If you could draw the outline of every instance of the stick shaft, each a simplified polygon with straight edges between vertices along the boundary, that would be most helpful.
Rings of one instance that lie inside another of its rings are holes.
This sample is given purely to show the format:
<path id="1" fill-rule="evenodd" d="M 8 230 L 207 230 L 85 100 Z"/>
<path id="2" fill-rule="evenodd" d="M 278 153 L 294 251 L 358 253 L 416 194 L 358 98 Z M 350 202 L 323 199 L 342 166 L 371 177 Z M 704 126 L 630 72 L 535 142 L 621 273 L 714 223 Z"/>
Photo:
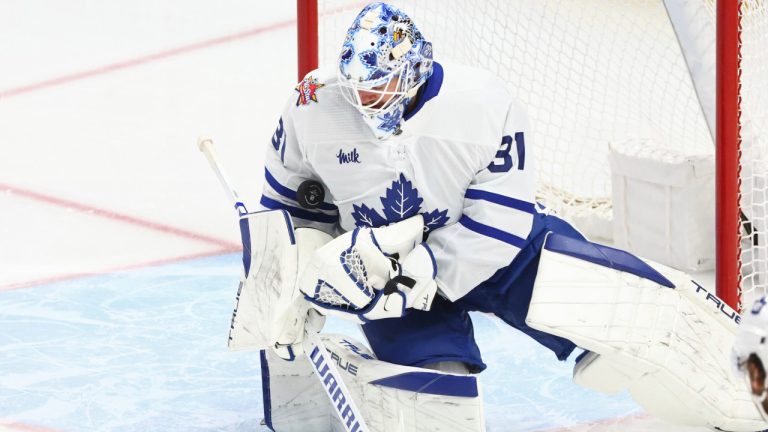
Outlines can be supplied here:
<path id="1" fill-rule="evenodd" d="M 241 215 L 247 213 L 247 210 L 233 186 L 231 182 L 219 163 L 214 150 L 212 138 L 202 137 L 198 139 L 198 146 L 200 150 L 204 154 L 221 185 L 231 202 Z"/>

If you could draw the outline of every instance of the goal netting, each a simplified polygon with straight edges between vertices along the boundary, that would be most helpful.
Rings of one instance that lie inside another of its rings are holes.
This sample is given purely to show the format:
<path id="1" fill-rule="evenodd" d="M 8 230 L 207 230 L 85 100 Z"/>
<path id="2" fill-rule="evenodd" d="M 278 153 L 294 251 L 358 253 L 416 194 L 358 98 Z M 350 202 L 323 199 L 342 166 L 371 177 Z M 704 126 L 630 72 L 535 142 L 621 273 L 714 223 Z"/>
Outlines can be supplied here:
<path id="1" fill-rule="evenodd" d="M 768 0 L 748 0 L 741 4 L 741 59 L 740 72 L 741 76 L 740 103 L 741 153 L 739 157 L 740 206 L 743 214 L 742 221 L 740 257 L 739 261 L 742 279 L 738 290 L 743 303 L 747 304 L 754 297 L 768 294 L 768 32 Z"/>
<path id="2" fill-rule="evenodd" d="M 610 238 L 611 204 L 611 175 L 608 160 L 610 145 L 626 141 L 648 142 L 689 155 L 714 155 L 715 0 L 684 1 L 634 0 L 396 0 L 391 2 L 410 14 L 426 38 L 433 42 L 435 60 L 451 60 L 486 68 L 504 79 L 528 111 L 539 164 L 539 200 L 593 236 Z M 745 0 L 742 5 L 742 66 L 741 117 L 742 121 L 741 196 L 743 219 L 741 263 L 744 291 L 765 293 L 768 268 L 766 261 L 766 176 L 768 165 L 768 8 L 766 0 Z M 318 5 L 319 65 L 335 64 L 346 29 L 366 2 L 319 0 Z"/>

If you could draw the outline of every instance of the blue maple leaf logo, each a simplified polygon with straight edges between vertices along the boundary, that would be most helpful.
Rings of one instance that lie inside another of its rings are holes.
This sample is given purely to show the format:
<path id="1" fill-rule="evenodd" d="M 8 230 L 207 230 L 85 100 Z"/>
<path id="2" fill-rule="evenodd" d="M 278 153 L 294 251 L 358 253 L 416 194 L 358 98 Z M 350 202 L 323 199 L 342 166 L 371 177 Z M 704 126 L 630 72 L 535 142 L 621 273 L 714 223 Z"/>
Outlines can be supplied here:
<path id="1" fill-rule="evenodd" d="M 419 212 L 423 199 L 418 196 L 418 190 L 412 186 L 412 182 L 408 181 L 401 173 L 398 180 L 393 182 L 391 187 L 386 190 L 385 196 L 379 199 L 384 207 L 383 211 L 387 221 L 399 221 L 411 217 Z"/>
<path id="2" fill-rule="evenodd" d="M 379 227 L 387 224 L 387 221 L 375 210 L 363 204 L 361 206 L 353 205 L 354 213 L 353 211 L 353 216 L 356 222 L 356 226 L 360 227 L 364 226 L 371 227 Z"/>
<path id="3" fill-rule="evenodd" d="M 419 196 L 417 188 L 413 187 L 412 182 L 406 179 L 401 173 L 398 180 L 393 181 L 390 187 L 386 189 L 385 194 L 380 200 L 383 206 L 384 217 L 376 210 L 364 204 L 354 206 L 352 215 L 358 227 L 377 227 L 400 221 L 420 213 L 424 216 L 425 231 L 429 232 L 445 225 L 449 219 L 447 215 L 448 210 L 440 210 L 436 209 L 429 212 L 421 212 L 421 206 L 424 200 Z"/>
<path id="4" fill-rule="evenodd" d="M 442 211 L 436 209 L 431 212 L 426 213 L 422 213 L 424 220 L 424 224 L 428 231 L 441 227 L 445 225 L 449 219 L 447 215 L 447 209 Z"/>
<path id="5" fill-rule="evenodd" d="M 359 58 L 363 65 L 370 69 L 373 69 L 377 67 L 377 55 L 376 51 L 372 50 L 367 50 L 358 54 Z"/>
<path id="6" fill-rule="evenodd" d="M 341 63 L 346 64 L 350 63 L 351 60 L 354 52 L 354 47 L 350 44 L 345 44 L 340 58 Z"/>
<path id="7" fill-rule="evenodd" d="M 395 13 L 395 10 L 390 6 L 386 4 L 383 4 L 382 7 L 381 14 L 380 12 L 379 18 L 385 23 L 389 22 L 392 17 Z"/>
<path id="8" fill-rule="evenodd" d="M 389 132 L 395 130 L 399 125 L 402 115 L 402 108 L 399 108 L 394 111 L 389 113 L 383 115 L 385 116 L 379 117 L 382 121 L 378 128 L 384 131 Z"/>

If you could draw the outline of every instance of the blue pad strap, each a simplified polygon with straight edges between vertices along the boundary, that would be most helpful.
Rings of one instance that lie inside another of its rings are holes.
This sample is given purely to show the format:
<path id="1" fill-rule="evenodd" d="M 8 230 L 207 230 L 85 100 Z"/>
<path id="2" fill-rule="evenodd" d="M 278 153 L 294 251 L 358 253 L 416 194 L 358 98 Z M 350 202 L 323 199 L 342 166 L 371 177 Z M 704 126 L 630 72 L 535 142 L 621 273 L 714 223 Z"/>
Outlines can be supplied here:
<path id="1" fill-rule="evenodd" d="M 568 237 L 554 233 L 550 233 L 545 240 L 545 249 L 554 252 L 570 256 L 596 264 L 636 275 L 670 288 L 675 288 L 674 284 L 656 270 L 646 263 L 628 252 L 583 240 Z"/>

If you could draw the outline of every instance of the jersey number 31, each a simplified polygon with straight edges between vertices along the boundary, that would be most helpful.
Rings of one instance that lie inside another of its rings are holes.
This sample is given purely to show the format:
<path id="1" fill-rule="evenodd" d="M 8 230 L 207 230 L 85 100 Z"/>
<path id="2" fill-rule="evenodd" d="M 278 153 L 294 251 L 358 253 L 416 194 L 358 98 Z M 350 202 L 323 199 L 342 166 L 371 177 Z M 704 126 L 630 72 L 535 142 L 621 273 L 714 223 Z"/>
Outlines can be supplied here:
<path id="1" fill-rule="evenodd" d="M 525 149 L 524 136 L 523 132 L 517 132 L 514 136 L 506 135 L 502 138 L 500 149 L 496 153 L 495 157 L 488 167 L 488 170 L 495 173 L 508 172 L 514 165 L 512 157 L 510 153 L 513 147 L 513 142 L 515 145 L 517 156 L 517 170 L 524 170 L 525 162 Z"/>

